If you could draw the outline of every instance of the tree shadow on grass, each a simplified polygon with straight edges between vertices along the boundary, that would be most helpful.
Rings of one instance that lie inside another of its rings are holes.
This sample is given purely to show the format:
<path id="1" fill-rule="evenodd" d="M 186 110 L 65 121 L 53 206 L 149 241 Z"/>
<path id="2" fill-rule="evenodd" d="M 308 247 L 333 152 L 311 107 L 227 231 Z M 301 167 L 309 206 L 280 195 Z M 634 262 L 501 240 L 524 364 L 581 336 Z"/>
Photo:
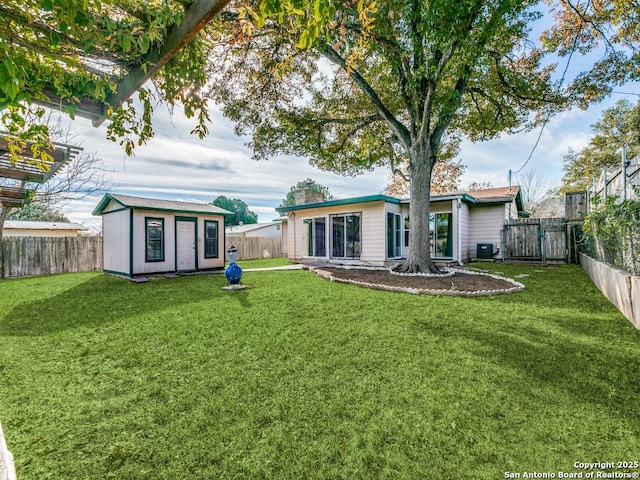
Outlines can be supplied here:
<path id="1" fill-rule="evenodd" d="M 148 283 L 137 284 L 107 275 L 102 275 L 88 280 L 51 297 L 39 299 L 34 295 L 35 299 L 26 301 L 17 306 L 0 318 L 0 335 L 33 336 L 43 335 L 76 328 L 93 328 L 143 313 L 159 312 L 168 307 L 182 306 L 186 307 L 190 304 L 224 297 L 221 287 L 226 283 L 221 275 L 207 275 L 188 277 L 151 279 Z"/>

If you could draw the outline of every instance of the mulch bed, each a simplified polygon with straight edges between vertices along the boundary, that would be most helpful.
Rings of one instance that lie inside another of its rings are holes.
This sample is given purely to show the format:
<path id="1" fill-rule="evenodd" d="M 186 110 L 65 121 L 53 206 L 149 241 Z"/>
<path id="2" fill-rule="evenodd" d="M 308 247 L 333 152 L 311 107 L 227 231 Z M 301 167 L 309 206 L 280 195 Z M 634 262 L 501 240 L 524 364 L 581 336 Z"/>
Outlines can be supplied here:
<path id="1" fill-rule="evenodd" d="M 449 295 L 468 295 L 473 296 L 506 293 L 522 290 L 523 286 L 517 282 L 484 274 L 470 273 L 461 273 L 457 272 L 451 276 L 396 275 L 385 269 L 349 268 L 322 267 L 315 269 L 318 274 L 332 280 L 355 284 L 368 287 L 396 291 L 406 291 L 410 293 L 419 293 Z"/>

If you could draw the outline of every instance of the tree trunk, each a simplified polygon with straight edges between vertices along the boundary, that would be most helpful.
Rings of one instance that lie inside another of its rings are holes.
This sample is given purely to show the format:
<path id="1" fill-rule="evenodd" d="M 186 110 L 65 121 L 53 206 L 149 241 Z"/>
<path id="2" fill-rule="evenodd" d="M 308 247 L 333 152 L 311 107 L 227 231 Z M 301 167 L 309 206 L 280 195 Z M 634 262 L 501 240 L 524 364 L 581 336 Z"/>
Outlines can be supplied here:
<path id="1" fill-rule="evenodd" d="M 399 271 L 409 273 L 437 273 L 438 269 L 432 261 L 429 238 L 429 223 L 431 174 L 435 160 L 435 156 L 431 148 L 421 143 L 413 147 L 409 153 L 410 159 L 410 216 L 409 249 L 406 261 L 398 267 Z"/>

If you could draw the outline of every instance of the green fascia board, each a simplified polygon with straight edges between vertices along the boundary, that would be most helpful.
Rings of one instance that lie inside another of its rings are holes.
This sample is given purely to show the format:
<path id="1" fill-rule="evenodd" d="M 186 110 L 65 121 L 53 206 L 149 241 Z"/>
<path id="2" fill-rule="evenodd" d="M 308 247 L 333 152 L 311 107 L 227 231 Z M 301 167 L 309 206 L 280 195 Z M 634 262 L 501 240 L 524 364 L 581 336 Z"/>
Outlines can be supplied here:
<path id="1" fill-rule="evenodd" d="M 122 205 L 123 209 L 129 208 L 118 200 L 109 194 L 105 194 L 99 203 L 93 211 L 92 215 L 98 216 L 103 214 L 104 209 L 108 206 L 109 202 L 113 200 L 119 204 Z"/>
<path id="2" fill-rule="evenodd" d="M 277 207 L 275 211 L 282 212 L 286 212 L 290 211 L 315 208 L 337 206 L 371 202 L 382 201 L 389 203 L 400 204 L 401 200 L 393 197 L 377 194 L 378 195 L 373 195 L 337 200 L 332 200 L 328 201 L 305 204 L 282 207 Z"/>

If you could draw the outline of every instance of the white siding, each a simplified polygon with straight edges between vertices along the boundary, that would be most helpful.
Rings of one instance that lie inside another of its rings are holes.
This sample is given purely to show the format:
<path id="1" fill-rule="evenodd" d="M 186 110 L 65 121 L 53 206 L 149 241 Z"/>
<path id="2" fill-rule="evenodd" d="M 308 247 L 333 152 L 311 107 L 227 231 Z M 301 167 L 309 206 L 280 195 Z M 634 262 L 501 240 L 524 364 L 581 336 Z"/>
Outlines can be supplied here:
<path id="1" fill-rule="evenodd" d="M 129 246 L 130 236 L 130 210 L 123 210 L 111 213 L 102 216 L 103 230 L 103 244 L 104 270 L 107 271 L 130 275 L 130 250 Z"/>
<path id="2" fill-rule="evenodd" d="M 150 211 L 134 211 L 133 216 L 133 234 L 132 238 L 133 244 L 133 275 L 167 272 L 173 272 L 176 270 L 175 253 L 175 215 L 171 213 Z M 146 262 L 146 235 L 145 218 L 151 218 L 164 219 L 164 261 Z"/>
<path id="3" fill-rule="evenodd" d="M 505 206 L 501 204 L 500 205 L 480 206 L 472 206 L 470 209 L 470 242 L 468 254 L 470 258 L 476 258 L 477 254 L 476 248 L 478 243 L 492 243 L 494 252 L 502 248 L 502 233 L 505 217 Z"/>
<path id="4" fill-rule="evenodd" d="M 206 269 L 223 268 L 225 264 L 225 231 L 224 216 L 207 215 L 198 217 L 197 230 L 198 254 L 197 269 Z M 205 249 L 204 247 L 205 237 L 204 221 L 218 221 L 218 258 L 205 258 Z"/>

